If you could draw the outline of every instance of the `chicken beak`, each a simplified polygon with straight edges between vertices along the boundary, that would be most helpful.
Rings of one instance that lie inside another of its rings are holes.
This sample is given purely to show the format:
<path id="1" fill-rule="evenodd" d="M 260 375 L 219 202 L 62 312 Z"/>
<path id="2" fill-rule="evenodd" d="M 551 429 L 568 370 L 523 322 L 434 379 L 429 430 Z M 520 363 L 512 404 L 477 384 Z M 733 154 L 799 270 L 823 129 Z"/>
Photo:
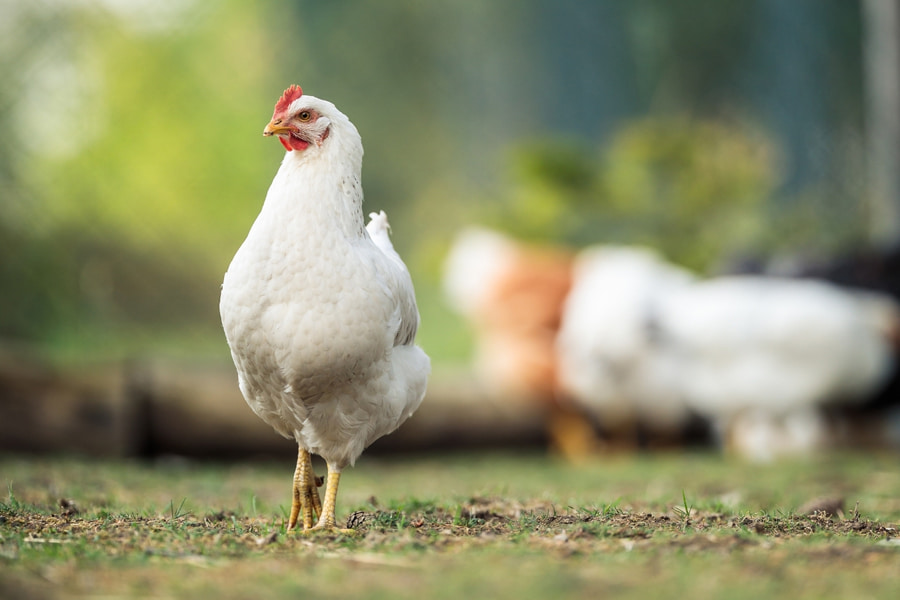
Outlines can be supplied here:
<path id="1" fill-rule="evenodd" d="M 293 133 L 293 128 L 283 123 L 282 119 L 274 119 L 268 123 L 264 129 L 263 134 L 264 136 L 268 136 Z"/>

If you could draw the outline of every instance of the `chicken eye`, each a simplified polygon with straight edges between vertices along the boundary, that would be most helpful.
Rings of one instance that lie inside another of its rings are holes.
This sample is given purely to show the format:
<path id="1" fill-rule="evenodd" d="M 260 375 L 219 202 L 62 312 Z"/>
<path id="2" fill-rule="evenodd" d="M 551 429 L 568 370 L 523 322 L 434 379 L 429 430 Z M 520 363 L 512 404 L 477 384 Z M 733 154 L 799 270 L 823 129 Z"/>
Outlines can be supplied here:
<path id="1" fill-rule="evenodd" d="M 311 113 L 308 111 L 300 111 L 302 112 L 298 113 L 297 118 L 302 122 L 306 122 L 310 120 L 311 118 Z"/>

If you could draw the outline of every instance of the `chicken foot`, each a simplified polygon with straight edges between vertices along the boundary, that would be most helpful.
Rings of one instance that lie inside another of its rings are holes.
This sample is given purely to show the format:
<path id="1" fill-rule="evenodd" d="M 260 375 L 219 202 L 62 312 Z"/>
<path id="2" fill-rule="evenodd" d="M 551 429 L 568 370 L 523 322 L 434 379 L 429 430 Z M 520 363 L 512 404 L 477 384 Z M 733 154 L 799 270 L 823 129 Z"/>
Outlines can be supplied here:
<path id="1" fill-rule="evenodd" d="M 356 530 L 337 527 L 335 514 L 336 504 L 336 499 L 341 473 L 329 463 L 327 464 L 328 474 L 324 499 L 318 522 L 311 530 L 331 531 L 335 533 L 350 534 L 356 533 Z"/>
<path id="2" fill-rule="evenodd" d="M 322 514 L 322 505 L 317 489 L 322 483 L 321 479 L 315 476 L 309 452 L 304 447 L 299 447 L 297 463 L 293 480 L 293 491 L 292 506 L 288 526 L 288 530 L 294 529 L 302 512 L 302 519 L 303 529 L 307 530 L 311 528 L 316 517 Z"/>

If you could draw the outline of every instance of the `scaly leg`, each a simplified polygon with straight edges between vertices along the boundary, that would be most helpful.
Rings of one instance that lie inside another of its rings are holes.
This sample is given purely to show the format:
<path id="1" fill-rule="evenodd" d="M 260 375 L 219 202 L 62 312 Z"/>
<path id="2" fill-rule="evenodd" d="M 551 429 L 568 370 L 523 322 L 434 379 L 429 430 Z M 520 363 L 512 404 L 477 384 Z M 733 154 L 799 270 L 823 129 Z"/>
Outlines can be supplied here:
<path id="1" fill-rule="evenodd" d="M 315 517 L 323 512 L 317 489 L 318 482 L 313 471 L 310 454 L 306 449 L 299 447 L 298 457 L 293 482 L 293 492 L 292 507 L 288 527 L 289 531 L 297 525 L 298 517 L 302 512 L 303 526 L 304 530 L 312 528 Z"/>
<path id="2" fill-rule="evenodd" d="M 336 499 L 341 473 L 333 467 L 331 463 L 327 463 L 328 474 L 325 495 L 318 522 L 312 529 L 315 530 L 324 530 L 348 534 L 356 532 L 352 529 L 337 528 L 335 513 Z"/>
<path id="3" fill-rule="evenodd" d="M 322 505 L 317 488 L 323 485 L 323 478 L 316 476 L 315 472 L 313 468 L 310 454 L 306 451 L 306 461 L 309 480 L 308 488 L 311 502 L 310 521 L 308 526 L 311 527 L 317 515 L 322 514 Z"/>

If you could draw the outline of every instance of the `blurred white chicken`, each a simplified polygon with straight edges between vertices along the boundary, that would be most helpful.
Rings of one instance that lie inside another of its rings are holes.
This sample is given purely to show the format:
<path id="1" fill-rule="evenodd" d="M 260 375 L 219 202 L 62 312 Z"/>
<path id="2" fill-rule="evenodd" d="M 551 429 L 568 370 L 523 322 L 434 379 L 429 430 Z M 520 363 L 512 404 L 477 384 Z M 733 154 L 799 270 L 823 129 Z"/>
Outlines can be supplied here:
<path id="1" fill-rule="evenodd" d="M 598 246 L 583 250 L 576 258 L 572 289 L 566 301 L 561 328 L 557 340 L 558 366 L 560 388 L 585 410 L 596 418 L 604 432 L 630 438 L 639 427 L 658 436 L 673 437 L 684 428 L 690 416 L 680 384 L 681 372 L 675 356 L 659 345 L 659 304 L 675 291 L 683 289 L 693 281 L 691 273 L 665 262 L 649 248 Z"/>
<path id="2" fill-rule="evenodd" d="M 577 259 L 573 288 L 566 304 L 558 345 L 560 385 L 576 402 L 612 426 L 630 419 L 661 427 L 676 425 L 694 411 L 712 421 L 726 445 L 739 454 L 761 461 L 822 446 L 827 432 L 820 410 L 825 403 L 860 401 L 875 392 L 886 379 L 895 365 L 892 339 L 897 322 L 897 307 L 888 297 L 856 294 L 822 282 L 747 276 L 695 281 L 690 275 L 643 250 L 599 247 L 584 251 Z"/>
<path id="3" fill-rule="evenodd" d="M 828 432 L 819 409 L 830 403 L 860 402 L 876 392 L 891 374 L 895 359 L 892 337 L 899 317 L 895 303 L 885 296 L 852 292 L 824 282 L 809 280 L 793 280 L 756 276 L 733 276 L 708 280 L 680 289 L 661 302 L 658 314 L 662 327 L 660 344 L 664 350 L 675 354 L 682 374 L 684 395 L 691 407 L 714 421 L 724 442 L 738 453 L 760 461 L 813 450 L 826 445 Z"/>
<path id="4" fill-rule="evenodd" d="M 225 275 L 220 304 L 221 317 L 243 395 L 254 412 L 283 436 L 294 439 L 299 447 L 289 528 L 294 528 L 300 517 L 304 529 L 336 530 L 335 503 L 340 475 L 374 440 L 394 430 L 416 410 L 424 395 L 431 362 L 414 341 L 419 319 L 411 280 L 407 269 L 391 245 L 385 213 L 373 214 L 368 226 L 364 228 L 361 181 L 362 143 L 356 128 L 332 103 L 304 94 L 298 86 L 290 86 L 279 100 L 263 135 L 276 135 L 287 151 L 258 216 Z M 321 455 L 327 463 L 328 478 L 324 501 L 320 501 L 309 453 Z"/>

